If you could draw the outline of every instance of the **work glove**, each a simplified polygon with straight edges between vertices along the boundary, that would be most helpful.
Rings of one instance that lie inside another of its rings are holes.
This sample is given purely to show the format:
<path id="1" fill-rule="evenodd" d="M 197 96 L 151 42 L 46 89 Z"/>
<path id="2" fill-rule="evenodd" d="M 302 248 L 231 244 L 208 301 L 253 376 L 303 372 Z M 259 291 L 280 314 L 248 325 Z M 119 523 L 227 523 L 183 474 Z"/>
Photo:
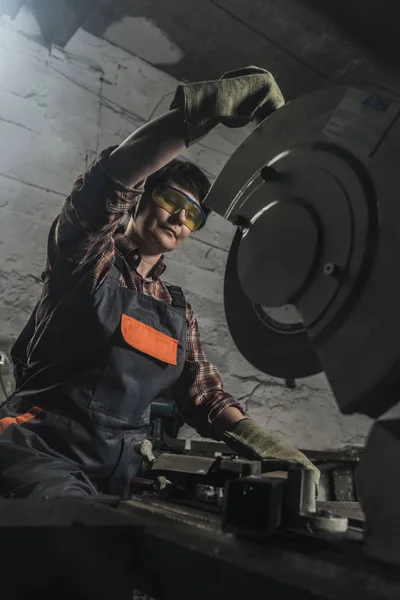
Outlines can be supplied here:
<path id="1" fill-rule="evenodd" d="M 170 109 L 184 108 L 186 146 L 190 145 L 206 134 L 220 122 L 229 127 L 240 127 L 252 122 L 259 123 L 270 114 L 284 105 L 283 95 L 271 73 L 259 67 L 251 66 L 228 72 L 218 80 L 184 84 L 178 86 Z"/>
<path id="2" fill-rule="evenodd" d="M 238 454 L 250 459 L 273 459 L 281 461 L 286 461 L 293 464 L 298 463 L 314 471 L 316 479 L 317 486 L 320 478 L 320 472 L 302 452 L 287 444 L 271 433 L 265 431 L 261 428 L 252 420 L 248 418 L 244 418 L 231 426 L 223 433 L 223 441 Z"/>

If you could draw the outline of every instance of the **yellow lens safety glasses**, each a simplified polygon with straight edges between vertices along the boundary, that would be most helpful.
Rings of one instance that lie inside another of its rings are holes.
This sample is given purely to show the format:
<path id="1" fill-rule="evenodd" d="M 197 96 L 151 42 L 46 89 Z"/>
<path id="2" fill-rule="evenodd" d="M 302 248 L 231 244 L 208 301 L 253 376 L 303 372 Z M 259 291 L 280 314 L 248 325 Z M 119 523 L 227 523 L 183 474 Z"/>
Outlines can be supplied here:
<path id="1" fill-rule="evenodd" d="M 193 232 L 199 229 L 205 224 L 206 216 L 200 205 L 183 192 L 171 186 L 164 184 L 159 184 L 154 189 L 152 193 L 152 199 L 156 205 L 166 210 L 169 214 L 174 215 L 179 213 L 184 210 L 186 215 L 184 224 Z"/>

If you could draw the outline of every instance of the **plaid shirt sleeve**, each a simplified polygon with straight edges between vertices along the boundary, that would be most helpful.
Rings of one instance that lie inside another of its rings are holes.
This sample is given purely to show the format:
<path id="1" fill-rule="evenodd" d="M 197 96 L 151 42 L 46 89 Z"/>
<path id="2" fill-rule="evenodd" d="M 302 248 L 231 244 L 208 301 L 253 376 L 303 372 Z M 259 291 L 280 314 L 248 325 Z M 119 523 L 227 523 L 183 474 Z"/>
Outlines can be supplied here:
<path id="1" fill-rule="evenodd" d="M 48 261 L 50 269 L 62 269 L 64 275 L 88 272 L 92 275 L 93 290 L 99 281 L 107 274 L 111 264 L 114 251 L 114 241 L 113 237 L 121 221 L 125 217 L 126 213 L 134 207 L 144 190 L 144 181 L 135 188 L 128 188 L 113 179 L 104 166 L 106 160 L 116 146 L 103 150 L 97 160 L 92 163 L 84 174 L 75 181 L 70 195 L 65 201 L 60 214 L 51 228 L 48 244 Z"/>
<path id="2" fill-rule="evenodd" d="M 189 304 L 187 304 L 186 314 L 187 318 L 186 353 L 185 363 L 183 371 L 172 391 L 178 410 L 187 424 L 196 429 L 201 436 L 217 439 L 212 426 L 215 420 L 227 407 L 232 406 L 237 408 L 243 413 L 242 407 L 231 395 L 224 391 L 222 380 L 217 368 L 207 360 L 202 347 L 197 321 Z"/>

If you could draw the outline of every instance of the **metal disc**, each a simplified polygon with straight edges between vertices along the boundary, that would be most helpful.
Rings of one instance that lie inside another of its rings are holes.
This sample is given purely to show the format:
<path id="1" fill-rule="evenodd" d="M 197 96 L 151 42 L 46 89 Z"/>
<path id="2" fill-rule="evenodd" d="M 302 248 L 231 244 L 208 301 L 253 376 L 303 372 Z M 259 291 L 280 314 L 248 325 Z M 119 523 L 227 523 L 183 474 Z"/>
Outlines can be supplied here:
<path id="1" fill-rule="evenodd" d="M 314 266 L 317 249 L 318 237 L 318 227 L 312 213 L 308 210 L 306 206 L 294 199 L 274 202 L 266 207 L 253 221 L 250 228 L 243 234 L 238 257 L 238 272 L 241 283 L 247 294 L 254 302 L 271 307 L 278 307 L 291 303 L 305 285 Z"/>
<path id="2" fill-rule="evenodd" d="M 400 254 L 400 203 L 395 201 L 399 193 L 398 158 L 400 151 L 400 96 L 380 87 L 363 85 L 356 87 L 342 86 L 321 90 L 297 99 L 274 113 L 256 128 L 229 160 L 214 184 L 207 200 L 207 206 L 241 228 L 250 228 L 254 217 L 274 200 L 301 198 L 314 212 L 318 225 L 319 248 L 312 277 L 293 302 L 301 315 L 341 410 L 346 413 L 359 412 L 376 418 L 398 400 L 400 391 L 399 349 L 400 315 L 400 285 L 396 270 Z M 271 341 L 268 319 L 261 322 L 238 282 L 237 265 L 239 239 L 233 248 L 225 289 L 225 305 L 230 328 L 238 347 L 250 362 L 263 371 L 285 377 L 311 373 L 319 370 L 304 364 L 308 351 L 296 353 L 291 344 L 297 339 L 296 333 L 280 335 L 275 331 L 275 345 Z M 305 343 L 304 333 L 298 333 L 299 338 Z"/>
<path id="3" fill-rule="evenodd" d="M 237 273 L 237 264 L 242 235 L 239 230 L 235 236 L 230 249 L 225 275 L 224 290 L 225 311 L 228 325 L 233 339 L 238 349 L 247 360 L 255 367 L 265 373 L 285 379 L 294 379 L 308 376 L 321 372 L 321 367 L 316 354 L 308 338 L 306 330 L 301 326 L 301 322 L 292 315 L 291 322 L 282 323 L 282 327 L 279 326 L 279 314 L 275 308 L 271 319 L 269 309 L 255 304 L 250 300 L 244 292 Z"/>

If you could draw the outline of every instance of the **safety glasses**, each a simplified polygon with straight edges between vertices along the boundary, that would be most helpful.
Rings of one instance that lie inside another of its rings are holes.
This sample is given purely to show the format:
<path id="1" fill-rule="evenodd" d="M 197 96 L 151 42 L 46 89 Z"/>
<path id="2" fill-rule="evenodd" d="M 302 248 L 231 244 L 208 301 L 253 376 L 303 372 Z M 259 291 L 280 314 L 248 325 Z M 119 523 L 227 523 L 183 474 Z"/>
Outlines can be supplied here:
<path id="1" fill-rule="evenodd" d="M 200 205 L 183 192 L 171 186 L 164 184 L 159 184 L 154 189 L 152 193 L 152 199 L 156 205 L 166 210 L 169 214 L 174 215 L 179 213 L 184 209 L 186 217 L 184 224 L 188 227 L 191 232 L 198 230 L 205 224 L 206 216 Z"/>

